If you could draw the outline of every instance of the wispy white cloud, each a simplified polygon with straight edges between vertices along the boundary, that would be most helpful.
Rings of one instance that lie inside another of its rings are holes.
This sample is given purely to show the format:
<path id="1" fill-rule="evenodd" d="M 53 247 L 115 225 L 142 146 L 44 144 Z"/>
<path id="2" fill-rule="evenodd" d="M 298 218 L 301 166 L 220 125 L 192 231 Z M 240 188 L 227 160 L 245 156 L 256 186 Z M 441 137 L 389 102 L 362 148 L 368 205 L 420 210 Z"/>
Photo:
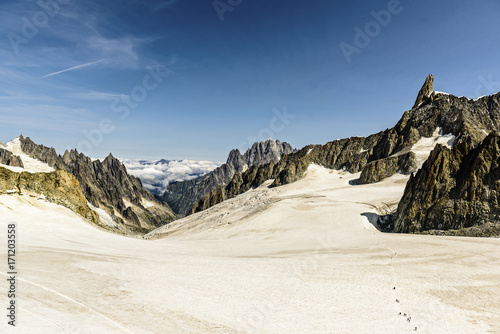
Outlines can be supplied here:
<path id="1" fill-rule="evenodd" d="M 174 4 L 180 0 L 167 0 L 169 1 L 165 1 L 161 2 L 152 9 L 155 11 L 156 11 L 164 9 Z"/>
<path id="2" fill-rule="evenodd" d="M 141 46 L 145 41 L 137 38 L 127 37 L 116 39 L 112 39 L 99 36 L 92 36 L 86 40 L 87 47 L 90 52 L 88 53 L 98 54 L 103 58 L 112 60 L 106 63 L 109 66 L 116 66 L 124 68 L 135 68 L 140 67 L 138 63 L 140 59 L 137 48 Z"/>
<path id="3" fill-rule="evenodd" d="M 41 77 L 41 78 L 45 78 L 57 75 L 63 73 L 86 67 L 94 65 L 100 63 L 104 61 L 104 59 L 103 59 L 96 61 L 79 65 L 75 66 L 59 71 L 48 74 Z"/>
<path id="4" fill-rule="evenodd" d="M 167 0 L 169 1 L 164 1 L 160 3 L 153 8 L 154 11 L 158 11 L 168 7 L 179 1 L 177 0 Z"/>
<path id="5" fill-rule="evenodd" d="M 54 98 L 49 96 L 43 95 L 33 95 L 22 93 L 14 92 L 6 90 L 3 90 L 5 91 L 1 91 L 5 94 L 0 94 L 0 101 L 15 101 L 24 102 L 28 101 L 49 102 L 54 102 L 55 100 Z"/>
<path id="6" fill-rule="evenodd" d="M 11 106 L 0 106 L 0 115 L 2 115 L 1 126 L 13 127 L 20 129 L 38 129 L 72 133 L 79 131 L 86 128 L 90 128 L 98 126 L 98 121 L 89 120 L 89 115 L 93 115 L 91 111 L 84 109 L 72 108 L 54 105 L 41 105 L 15 104 Z"/>
<path id="7" fill-rule="evenodd" d="M 91 91 L 93 92 L 87 92 L 68 94 L 67 97 L 72 98 L 86 100 L 94 100 L 105 101 L 119 99 L 128 99 L 129 97 L 128 95 L 124 94 L 117 94 L 113 93 L 101 92 Z"/>

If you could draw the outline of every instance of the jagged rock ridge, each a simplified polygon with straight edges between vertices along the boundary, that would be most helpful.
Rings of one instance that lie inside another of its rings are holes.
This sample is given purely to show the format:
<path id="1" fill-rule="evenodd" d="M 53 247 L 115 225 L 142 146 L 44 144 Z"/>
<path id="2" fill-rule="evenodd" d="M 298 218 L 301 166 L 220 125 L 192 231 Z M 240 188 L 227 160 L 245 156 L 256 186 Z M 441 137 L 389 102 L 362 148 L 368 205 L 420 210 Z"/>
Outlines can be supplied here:
<path id="1" fill-rule="evenodd" d="M 410 149 L 421 137 L 431 137 L 436 128 L 441 128 L 442 132 L 455 135 L 455 147 L 467 147 L 471 150 L 478 146 L 490 132 L 500 131 L 500 93 L 475 100 L 439 93 L 432 92 L 433 77 L 429 76 L 421 89 L 414 108 L 404 113 L 402 117 L 395 127 L 367 137 L 354 137 L 335 141 L 322 145 L 310 145 L 293 154 L 283 157 L 277 164 L 271 163 L 236 174 L 228 186 L 217 188 L 193 206 L 191 213 L 201 211 L 224 200 L 235 196 L 253 187 L 258 186 L 268 179 L 274 179 L 273 187 L 293 182 L 301 178 L 310 163 L 316 163 L 327 168 L 347 170 L 351 172 L 362 171 L 359 183 L 367 183 L 376 182 L 397 172 L 409 174 L 415 171 L 415 160 Z M 420 215 L 411 223 L 415 228 L 406 228 L 407 220 L 402 219 L 410 208 L 412 196 L 409 183 L 395 219 L 396 231 L 403 232 L 446 229 L 459 227 L 459 225 L 440 225 L 439 220 L 445 213 L 436 212 L 436 217 L 430 225 L 423 224 L 426 215 Z M 433 174 L 420 171 L 417 183 L 422 184 L 435 182 Z M 496 216 L 488 214 L 488 218 L 473 219 L 471 224 L 475 226 L 485 221 L 494 221 Z M 458 196 L 466 195 L 463 191 L 451 194 L 461 194 L 451 198 L 454 205 L 459 205 Z M 488 211 L 470 208 L 472 212 L 479 212 L 476 216 L 481 217 Z M 434 205 L 436 198 L 430 197 L 428 206 Z M 489 206 L 496 205 L 493 199 L 488 199 Z M 465 174 L 457 172 L 457 176 L 460 181 Z M 428 161 L 435 159 L 434 151 Z M 423 191 L 422 197 L 428 196 L 427 191 Z M 459 163 L 458 154 L 453 159 L 457 160 L 455 164 Z M 446 188 L 445 193 L 453 188 Z M 463 216 L 465 220 L 471 216 Z"/>
<path id="2" fill-rule="evenodd" d="M 242 156 L 238 149 L 232 150 L 229 154 L 226 163 L 220 166 L 213 171 L 201 177 L 192 180 L 179 182 L 174 182 L 170 184 L 161 199 L 168 203 L 175 212 L 183 216 L 189 213 L 194 203 L 215 189 L 227 185 L 236 173 L 241 173 L 254 166 L 260 166 L 271 161 L 279 161 L 283 154 L 289 154 L 293 152 L 293 148 L 286 142 L 281 143 L 279 140 L 270 139 L 262 142 L 254 143 Z"/>
<path id="3" fill-rule="evenodd" d="M 20 141 L 23 152 L 33 158 L 46 163 L 53 168 L 65 170 L 75 176 L 79 183 L 85 197 L 93 206 L 104 209 L 119 224 L 116 232 L 125 233 L 144 233 L 172 221 L 176 216 L 167 205 L 159 201 L 151 194 L 142 187 L 141 181 L 137 178 L 128 174 L 124 165 L 110 154 L 103 161 L 91 159 L 75 150 L 66 151 L 62 157 L 56 153 L 55 149 L 36 144 L 29 138 L 25 138 L 21 136 Z"/>
<path id="4" fill-rule="evenodd" d="M 411 128 L 399 133 L 394 129 L 389 129 L 367 137 L 355 137 L 333 141 L 323 145 L 310 145 L 305 147 L 297 152 L 283 156 L 279 162 L 270 162 L 259 167 L 255 166 L 242 173 L 237 173 L 226 187 L 219 187 L 197 202 L 191 210 L 191 214 L 205 209 L 222 201 L 236 196 L 250 189 L 258 186 L 269 179 L 274 179 L 272 186 L 278 186 L 294 182 L 302 177 L 310 164 L 314 163 L 332 169 L 343 169 L 354 173 L 360 171 L 370 162 L 389 157 L 396 153 L 410 149 L 420 138 L 417 130 Z M 410 162 L 406 164 L 401 163 L 400 172 L 408 174 L 414 171 L 415 162 Z M 407 159 L 413 159 L 410 154 Z"/>

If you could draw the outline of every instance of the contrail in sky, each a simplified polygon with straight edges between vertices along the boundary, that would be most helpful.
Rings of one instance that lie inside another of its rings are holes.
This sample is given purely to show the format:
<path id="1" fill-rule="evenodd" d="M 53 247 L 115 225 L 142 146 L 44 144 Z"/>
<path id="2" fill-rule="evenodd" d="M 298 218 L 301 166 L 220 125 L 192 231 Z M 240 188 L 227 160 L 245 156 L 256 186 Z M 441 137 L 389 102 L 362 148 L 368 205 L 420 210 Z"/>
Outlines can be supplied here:
<path id="1" fill-rule="evenodd" d="M 41 77 L 42 78 L 44 78 L 60 74 L 66 72 L 81 68 L 93 65 L 101 62 L 105 60 L 103 59 L 100 60 L 84 64 L 79 65 L 66 69 L 52 73 L 46 75 Z"/>

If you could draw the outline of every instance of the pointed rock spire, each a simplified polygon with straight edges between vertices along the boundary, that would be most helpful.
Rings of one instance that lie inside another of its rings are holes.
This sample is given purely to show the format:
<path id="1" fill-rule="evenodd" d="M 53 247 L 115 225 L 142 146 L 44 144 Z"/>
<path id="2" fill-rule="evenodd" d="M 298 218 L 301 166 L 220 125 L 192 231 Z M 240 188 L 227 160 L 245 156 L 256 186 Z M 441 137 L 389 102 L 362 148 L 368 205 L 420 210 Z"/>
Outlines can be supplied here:
<path id="1" fill-rule="evenodd" d="M 111 161 L 111 164 L 114 160 L 115 159 L 113 155 L 111 154 L 113 153 L 109 153 L 109 154 L 103 161 L 103 163 L 110 163 Z"/>
<path id="2" fill-rule="evenodd" d="M 71 153 L 67 150 L 66 149 L 63 156 L 63 160 L 64 164 L 69 164 L 71 161 Z"/>
<path id="3" fill-rule="evenodd" d="M 433 92 L 433 84 L 434 78 L 432 74 L 431 74 L 427 76 L 427 77 L 424 84 L 419 92 L 416 100 L 414 105 L 412 109 L 417 107 L 423 102 L 431 96 Z"/>

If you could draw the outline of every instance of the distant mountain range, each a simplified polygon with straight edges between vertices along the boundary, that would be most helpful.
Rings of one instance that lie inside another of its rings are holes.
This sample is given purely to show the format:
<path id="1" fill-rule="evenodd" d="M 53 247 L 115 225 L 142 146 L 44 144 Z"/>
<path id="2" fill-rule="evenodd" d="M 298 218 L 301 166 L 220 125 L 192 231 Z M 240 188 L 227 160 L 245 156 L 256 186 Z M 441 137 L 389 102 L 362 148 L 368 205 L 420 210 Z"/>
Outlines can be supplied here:
<path id="1" fill-rule="evenodd" d="M 243 155 L 236 149 L 229 153 L 226 163 L 218 163 L 207 161 L 179 160 L 168 160 L 164 159 L 151 161 L 143 160 L 120 159 L 130 174 L 140 178 L 145 188 L 161 200 L 165 201 L 178 215 L 183 216 L 190 212 L 194 203 L 211 191 L 220 186 L 225 186 L 232 178 L 236 172 L 243 172 L 253 166 L 259 166 L 272 161 L 279 161 L 282 155 L 293 153 L 293 148 L 287 143 L 282 143 L 278 140 L 269 139 L 265 141 L 254 143 Z"/>
<path id="2" fill-rule="evenodd" d="M 0 167 L 0 171 L 3 175 L 0 179 L 0 194 L 13 191 L 22 194 L 27 191 L 34 192 L 47 200 L 67 207 L 104 228 L 120 234 L 142 234 L 173 220 L 177 217 L 166 204 L 158 200 L 149 192 L 144 189 L 140 180 L 128 174 L 124 165 L 110 154 L 103 161 L 91 159 L 75 150 L 67 151 L 61 156 L 56 153 L 55 149 L 36 144 L 29 138 L 21 136 L 0 147 L 0 163 L 5 167 Z"/>
<path id="3" fill-rule="evenodd" d="M 102 227 L 121 234 L 143 234 L 174 220 L 190 211 L 195 202 L 217 187 L 226 185 L 236 172 L 241 172 L 253 166 L 267 163 L 272 160 L 279 161 L 282 155 L 292 153 L 293 149 L 289 144 L 269 139 L 260 143 L 256 143 L 242 155 L 236 150 L 231 151 L 226 163 L 222 164 L 206 161 L 181 160 L 181 161 L 163 159 L 154 161 L 122 159 L 118 159 L 110 155 L 102 160 L 89 158 L 75 150 L 67 151 L 61 156 L 56 153 L 55 149 L 36 144 L 29 138 L 21 136 L 6 144 L 0 144 L 0 168 L 0 193 L 33 191 L 47 200 L 55 202 L 69 208 Z M 169 204 L 176 209 L 174 213 Z M 62 188 L 57 184 L 65 184 Z"/>
<path id="4" fill-rule="evenodd" d="M 358 174 L 359 178 L 349 186 L 376 183 L 397 173 L 408 175 L 409 180 L 401 200 L 390 212 L 380 212 L 378 227 L 386 232 L 441 234 L 446 235 L 491 236 L 500 234 L 500 93 L 474 100 L 433 91 L 434 76 L 429 75 L 422 87 L 412 108 L 406 112 L 394 127 L 366 137 L 353 137 L 329 142 L 323 145 L 309 145 L 296 151 L 287 143 L 270 139 L 253 145 L 243 154 L 233 149 L 224 164 L 209 162 L 159 160 L 155 161 L 116 159 L 111 154 L 103 160 L 93 160 L 74 150 L 58 155 L 54 149 L 35 144 L 30 138 L 20 137 L 6 144 L 0 144 L 0 194 L 29 192 L 33 195 L 69 208 L 85 218 L 106 229 L 123 234 L 143 234 L 183 216 L 199 212 L 239 195 L 270 180 L 270 187 L 282 186 L 299 180 L 311 164 Z"/>

